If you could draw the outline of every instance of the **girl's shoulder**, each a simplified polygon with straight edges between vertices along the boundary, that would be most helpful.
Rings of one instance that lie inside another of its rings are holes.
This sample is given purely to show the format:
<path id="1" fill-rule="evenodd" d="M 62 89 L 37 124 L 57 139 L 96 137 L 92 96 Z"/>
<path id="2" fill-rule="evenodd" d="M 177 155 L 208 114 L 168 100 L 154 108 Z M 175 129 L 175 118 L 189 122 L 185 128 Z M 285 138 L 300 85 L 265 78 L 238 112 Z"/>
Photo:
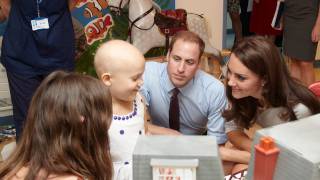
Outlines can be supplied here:
<path id="1" fill-rule="evenodd" d="M 73 175 L 67 175 L 65 176 L 59 176 L 51 177 L 49 176 L 48 180 L 86 180 L 86 178 L 81 177 Z"/>
<path id="2" fill-rule="evenodd" d="M 69 176 L 60 176 L 50 177 L 49 175 L 48 180 L 83 180 L 83 178 L 77 176 L 71 175 Z"/>
<path id="3" fill-rule="evenodd" d="M 49 175 L 48 180 L 86 180 L 86 178 L 81 177 L 73 175 L 59 175 L 51 174 L 53 175 Z M 11 177 L 9 178 L 3 178 L 6 180 L 24 180 L 28 173 L 29 169 L 28 167 L 22 167 L 18 172 Z M 40 173 L 41 175 L 41 170 Z"/>

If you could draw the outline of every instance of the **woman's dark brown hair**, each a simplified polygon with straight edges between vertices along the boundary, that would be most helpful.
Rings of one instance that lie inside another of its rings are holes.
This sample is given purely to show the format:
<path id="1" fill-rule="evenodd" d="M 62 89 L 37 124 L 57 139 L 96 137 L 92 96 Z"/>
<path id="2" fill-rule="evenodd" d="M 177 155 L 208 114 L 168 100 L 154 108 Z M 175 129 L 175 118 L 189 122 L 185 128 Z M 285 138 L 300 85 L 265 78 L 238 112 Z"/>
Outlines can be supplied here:
<path id="1" fill-rule="evenodd" d="M 101 82 L 95 78 L 74 73 L 66 73 L 61 71 L 57 71 L 50 74 L 41 84 L 35 93 L 30 105 L 24 130 L 16 149 L 10 157 L 1 165 L 0 172 L 0 179 L 12 176 L 24 166 L 28 168 L 28 175 L 24 178 L 28 180 L 41 179 L 46 179 L 50 174 L 61 175 L 74 175 L 96 180 L 111 180 L 112 176 L 112 164 L 109 149 L 108 129 L 111 123 L 112 111 L 112 100 L 108 88 Z M 40 171 L 45 172 L 44 176 L 39 177 Z"/>
<path id="2" fill-rule="evenodd" d="M 279 51 L 275 45 L 264 37 L 256 36 L 252 36 L 244 39 L 235 46 L 232 52 L 241 62 L 246 67 L 265 81 L 265 83 L 262 94 L 265 101 L 272 107 L 286 107 L 288 110 L 288 114 L 282 118 L 288 118 L 292 121 L 297 119 L 293 111 L 293 107 L 299 103 L 301 103 L 308 107 L 312 114 L 320 113 L 320 104 L 315 95 L 299 82 L 291 77 L 284 61 Z M 255 121 L 255 117 L 259 103 L 258 100 L 252 97 L 247 97 L 239 99 L 232 98 L 231 86 L 227 86 L 227 96 L 231 104 L 231 109 L 225 111 L 223 115 L 227 121 L 234 120 L 240 125 L 248 129 Z"/>

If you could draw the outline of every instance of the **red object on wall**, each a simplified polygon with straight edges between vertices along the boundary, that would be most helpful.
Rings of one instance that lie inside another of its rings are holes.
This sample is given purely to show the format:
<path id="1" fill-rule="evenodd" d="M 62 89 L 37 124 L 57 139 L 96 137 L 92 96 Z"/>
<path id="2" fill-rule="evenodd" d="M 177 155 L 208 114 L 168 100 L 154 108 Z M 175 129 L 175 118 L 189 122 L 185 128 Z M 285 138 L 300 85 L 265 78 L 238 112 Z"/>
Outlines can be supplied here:
<path id="1" fill-rule="evenodd" d="M 270 137 L 262 137 L 259 144 L 255 145 L 255 153 L 254 174 L 254 180 L 272 180 L 273 178 L 278 156 L 280 151 L 279 150 L 275 145 L 274 140 Z"/>

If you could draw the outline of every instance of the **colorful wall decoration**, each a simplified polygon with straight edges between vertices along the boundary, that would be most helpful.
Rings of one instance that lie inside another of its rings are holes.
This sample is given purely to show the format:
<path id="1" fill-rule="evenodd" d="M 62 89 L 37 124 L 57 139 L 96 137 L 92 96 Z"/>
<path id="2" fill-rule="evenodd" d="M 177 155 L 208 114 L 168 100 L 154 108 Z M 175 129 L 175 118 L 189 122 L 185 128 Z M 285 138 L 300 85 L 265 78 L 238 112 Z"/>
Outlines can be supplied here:
<path id="1" fill-rule="evenodd" d="M 128 27 L 129 25 L 127 17 L 125 14 L 118 15 L 118 14 L 111 12 L 108 6 L 108 0 L 78 0 L 76 7 L 72 11 L 72 18 L 75 31 L 76 41 L 76 71 L 81 72 L 92 75 L 95 75 L 93 64 L 94 53 L 101 43 L 105 42 L 111 39 L 119 39 L 126 40 L 128 37 Z M 175 9 L 175 0 L 153 0 L 163 9 Z M 0 23 L 0 36 L 2 36 L 5 28 L 5 23 Z M 126 7 L 123 9 L 126 11 Z"/>
<path id="2" fill-rule="evenodd" d="M 128 30 L 129 24 L 128 19 L 126 13 L 120 14 L 120 15 L 114 12 L 111 12 L 108 6 L 107 0 L 80 0 L 80 2 L 77 6 L 72 12 L 74 25 L 76 34 L 76 58 L 77 64 L 76 69 L 77 71 L 87 73 L 91 75 L 95 75 L 93 64 L 94 53 L 101 43 L 105 42 L 111 39 L 118 39 L 127 40 L 128 36 Z M 175 0 L 153 0 L 163 9 L 175 9 Z M 126 6 L 123 11 L 127 11 Z"/>

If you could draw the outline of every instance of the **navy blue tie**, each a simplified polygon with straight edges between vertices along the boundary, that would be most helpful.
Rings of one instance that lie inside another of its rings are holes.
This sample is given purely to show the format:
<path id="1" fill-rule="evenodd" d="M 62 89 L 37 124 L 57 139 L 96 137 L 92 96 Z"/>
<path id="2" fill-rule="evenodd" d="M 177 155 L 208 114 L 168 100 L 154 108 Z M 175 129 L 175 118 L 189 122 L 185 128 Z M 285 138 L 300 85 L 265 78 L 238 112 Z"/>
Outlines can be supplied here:
<path id="1" fill-rule="evenodd" d="M 179 112 L 179 103 L 178 99 L 179 89 L 177 88 L 176 87 L 173 91 L 173 95 L 171 96 L 169 112 L 169 127 L 172 129 L 179 131 L 180 127 Z"/>

